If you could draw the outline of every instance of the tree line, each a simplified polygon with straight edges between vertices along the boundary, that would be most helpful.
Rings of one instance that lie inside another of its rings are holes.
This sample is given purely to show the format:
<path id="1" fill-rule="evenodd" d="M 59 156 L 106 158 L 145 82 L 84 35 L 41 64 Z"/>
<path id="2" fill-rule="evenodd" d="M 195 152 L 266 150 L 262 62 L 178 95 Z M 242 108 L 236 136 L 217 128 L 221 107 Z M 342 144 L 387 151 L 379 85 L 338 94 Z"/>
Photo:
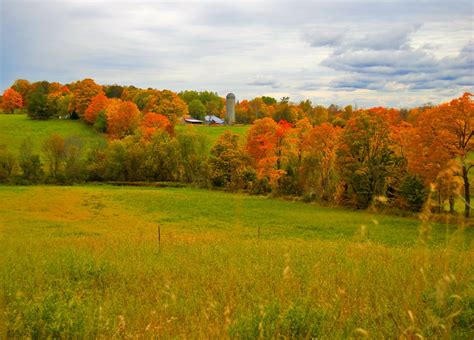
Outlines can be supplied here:
<path id="1" fill-rule="evenodd" d="M 314 106 L 309 100 L 294 104 L 287 98 L 260 97 L 237 103 L 236 117 L 239 122 L 252 124 L 246 136 L 242 137 L 229 131 L 221 135 L 208 153 L 206 137 L 194 130 L 176 131 L 174 127 L 182 117 L 191 113 L 198 119 L 204 114 L 223 115 L 226 100 L 211 92 L 185 91 L 177 94 L 169 90 L 141 89 L 116 85 L 100 86 L 90 78 L 67 85 L 44 82 L 31 83 L 19 79 L 2 95 L 1 106 L 6 114 L 24 108 L 32 119 L 55 117 L 80 119 L 99 131 L 107 133 L 109 140 L 108 144 L 84 150 L 78 141 L 51 135 L 42 146 L 42 156 L 32 153 L 26 141 L 17 156 L 3 148 L 0 153 L 0 178 L 4 181 L 28 182 L 135 181 L 161 181 L 182 182 L 232 191 L 247 191 L 252 193 L 297 196 L 327 204 L 347 206 L 363 209 L 375 203 L 418 212 L 431 194 L 436 202 L 435 210 L 442 211 L 447 203 L 450 212 L 454 212 L 456 197 L 462 197 L 465 217 L 470 215 L 470 180 L 474 108 L 471 94 L 467 93 L 447 103 L 403 110 L 382 107 L 366 109 Z"/>

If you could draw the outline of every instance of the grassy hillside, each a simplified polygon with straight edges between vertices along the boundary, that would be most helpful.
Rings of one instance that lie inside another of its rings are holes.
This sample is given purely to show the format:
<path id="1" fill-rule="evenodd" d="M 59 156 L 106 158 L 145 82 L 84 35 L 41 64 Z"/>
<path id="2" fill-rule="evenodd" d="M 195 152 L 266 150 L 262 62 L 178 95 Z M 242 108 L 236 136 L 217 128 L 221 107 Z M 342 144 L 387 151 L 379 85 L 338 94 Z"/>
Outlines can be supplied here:
<path id="1" fill-rule="evenodd" d="M 472 338 L 474 306 L 472 229 L 461 232 L 439 225 L 432 225 L 430 247 L 418 244 L 420 224 L 417 220 L 326 208 L 295 202 L 185 188 L 137 188 L 98 186 L 74 187 L 0 187 L 0 250 L 0 285 L 4 290 L 0 305 L 6 313 L 0 313 L 0 325 L 5 324 L 10 336 L 112 337 L 229 337 L 251 338 L 272 336 L 333 338 L 367 336 L 374 338 L 405 336 Z M 156 229 L 160 225 L 161 245 L 159 249 Z"/>
<path id="2" fill-rule="evenodd" d="M 25 115 L 12 115 L 0 114 L 0 145 L 7 145 L 10 151 L 17 152 L 21 144 L 26 137 L 31 139 L 38 153 L 41 149 L 43 140 L 52 134 L 56 133 L 66 137 L 80 137 L 86 145 L 105 140 L 105 136 L 99 134 L 89 127 L 79 121 L 53 119 L 45 121 L 31 120 Z M 229 130 L 244 136 L 250 126 L 233 126 L 229 127 L 221 126 L 209 126 L 205 125 L 201 126 L 177 125 L 176 130 L 194 129 L 208 136 L 210 147 L 224 131 Z"/>
<path id="3" fill-rule="evenodd" d="M 40 152 L 43 141 L 52 134 L 58 134 L 64 137 L 79 137 L 86 146 L 92 143 L 104 141 L 105 137 L 99 134 L 89 127 L 80 121 L 52 119 L 44 121 L 40 120 L 30 120 L 27 115 L 12 115 L 0 114 L 0 145 L 6 145 L 9 150 L 16 153 L 19 149 L 22 143 L 26 138 L 30 138 L 36 151 Z"/>

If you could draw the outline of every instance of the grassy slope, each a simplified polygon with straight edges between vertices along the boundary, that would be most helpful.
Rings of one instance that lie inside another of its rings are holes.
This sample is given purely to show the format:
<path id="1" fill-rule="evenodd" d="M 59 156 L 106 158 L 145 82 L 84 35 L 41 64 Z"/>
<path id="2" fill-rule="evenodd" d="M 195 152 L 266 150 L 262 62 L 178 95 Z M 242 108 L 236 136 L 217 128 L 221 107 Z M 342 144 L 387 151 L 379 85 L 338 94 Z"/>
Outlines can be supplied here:
<path id="1" fill-rule="evenodd" d="M 3 314 L 12 335 L 39 335 L 52 334 L 94 336 L 220 337 L 229 335 L 255 337 L 260 333 L 267 337 L 277 332 L 298 337 L 310 335 L 332 338 L 347 337 L 365 331 L 375 338 L 388 337 L 411 331 L 430 337 L 446 334 L 456 337 L 472 338 L 473 292 L 472 241 L 474 237 L 472 228 L 460 236 L 451 230 L 446 241 L 446 227 L 433 225 L 433 246 L 428 249 L 416 245 L 419 224 L 416 220 L 334 209 L 320 208 L 308 204 L 185 188 L 135 188 L 100 186 L 74 187 L 0 187 L 0 250 L 0 273 L 5 289 L 2 303 L 7 314 Z M 359 236 L 360 226 L 366 224 L 370 230 L 370 241 Z M 162 248 L 157 252 L 157 222 L 161 226 Z M 450 316 L 462 305 L 465 311 L 454 319 Z M 256 239 L 258 225 L 262 228 L 260 241 Z M 452 298 L 453 293 L 459 295 L 462 301 Z"/>
<path id="2" fill-rule="evenodd" d="M 208 138 L 209 146 L 212 146 L 221 134 L 222 135 L 225 131 L 229 130 L 244 137 L 250 126 L 248 125 L 224 126 L 219 126 L 197 125 L 177 125 L 176 127 L 177 131 L 182 131 L 188 129 L 194 130 L 206 135 Z"/>
<path id="3" fill-rule="evenodd" d="M 56 133 L 65 137 L 80 137 L 86 145 L 96 142 L 105 140 L 104 136 L 97 133 L 92 129 L 79 121 L 63 120 L 52 119 L 47 121 L 38 121 L 29 119 L 26 115 L 12 115 L 0 114 L 0 145 L 6 145 L 10 151 L 17 153 L 21 144 L 26 138 L 31 138 L 37 152 L 40 152 L 42 142 L 50 135 Z M 210 147 L 224 131 L 229 130 L 244 136 L 250 126 L 234 126 L 230 127 L 220 126 L 198 126 L 178 125 L 176 130 L 193 129 L 208 136 Z"/>
<path id="4" fill-rule="evenodd" d="M 52 134 L 58 134 L 64 137 L 79 137 L 86 145 L 92 143 L 105 140 L 103 136 L 97 133 L 92 129 L 79 121 L 63 120 L 54 119 L 45 121 L 30 120 L 27 115 L 12 115 L 0 114 L 0 145 L 6 145 L 10 151 L 17 153 L 25 138 L 30 138 L 36 151 L 40 152 L 43 141 Z"/>

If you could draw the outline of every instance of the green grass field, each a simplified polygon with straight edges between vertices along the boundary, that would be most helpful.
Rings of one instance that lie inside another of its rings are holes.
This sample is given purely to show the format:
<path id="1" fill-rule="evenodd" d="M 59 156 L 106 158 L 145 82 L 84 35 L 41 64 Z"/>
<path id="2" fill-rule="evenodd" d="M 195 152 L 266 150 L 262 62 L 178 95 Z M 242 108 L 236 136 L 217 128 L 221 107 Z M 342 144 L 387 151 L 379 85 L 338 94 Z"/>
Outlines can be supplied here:
<path id="1" fill-rule="evenodd" d="M 420 222 L 415 219 L 378 215 L 253 196 L 184 188 L 144 188 L 97 186 L 49 187 L 4 187 L 0 188 L 0 272 L 2 292 L 0 307 L 0 337 L 114 337 L 205 338 L 230 337 L 251 339 L 259 337 L 328 338 L 368 337 L 375 338 L 415 337 L 472 339 L 474 335 L 473 230 L 434 224 L 431 228 L 429 246 L 419 243 Z M 161 245 L 157 244 L 160 225 Z"/>
<path id="2" fill-rule="evenodd" d="M 76 137 L 80 138 L 86 147 L 93 143 L 105 141 L 105 136 L 97 133 L 91 128 L 80 121 L 52 119 L 44 121 L 42 120 L 31 120 L 27 115 L 21 114 L 10 115 L 4 114 L 0 114 L 0 145 L 6 145 L 11 152 L 17 153 L 24 140 L 28 138 L 31 140 L 34 150 L 39 153 L 43 142 L 46 138 L 53 134 L 58 134 L 64 137 Z"/>
<path id="3" fill-rule="evenodd" d="M 26 138 L 30 138 L 36 152 L 40 152 L 43 141 L 52 134 L 58 134 L 64 137 L 79 137 L 83 142 L 86 147 L 93 143 L 105 141 L 105 136 L 96 132 L 90 127 L 79 121 L 53 119 L 45 121 L 35 120 L 29 119 L 27 115 L 21 114 L 10 115 L 4 114 L 0 114 L 0 145 L 6 145 L 10 151 L 17 153 L 22 143 Z M 177 125 L 176 128 L 179 132 L 188 129 L 193 129 L 208 136 L 209 146 L 211 147 L 220 135 L 226 130 L 230 130 L 243 136 L 250 126 L 209 126 L 205 125 L 199 126 L 181 125 Z"/>
<path id="4" fill-rule="evenodd" d="M 200 132 L 208 137 L 210 147 L 213 145 L 220 135 L 222 135 L 225 131 L 229 130 L 245 138 L 246 133 L 250 127 L 250 125 L 221 126 L 196 125 L 177 125 L 176 128 L 177 131 L 182 131 L 188 129 L 194 130 Z"/>

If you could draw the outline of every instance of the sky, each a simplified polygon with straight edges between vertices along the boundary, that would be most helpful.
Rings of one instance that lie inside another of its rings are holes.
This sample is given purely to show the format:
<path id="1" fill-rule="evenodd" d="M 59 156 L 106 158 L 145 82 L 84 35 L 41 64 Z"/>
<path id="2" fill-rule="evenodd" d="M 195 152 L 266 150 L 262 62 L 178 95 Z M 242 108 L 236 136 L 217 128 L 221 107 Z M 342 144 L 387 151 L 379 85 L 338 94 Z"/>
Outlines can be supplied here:
<path id="1" fill-rule="evenodd" d="M 170 89 L 177 92 L 184 90 L 211 90 L 223 96 L 232 91 L 239 100 L 265 95 L 277 98 L 287 96 L 294 102 L 309 98 L 313 104 L 370 107 L 374 106 L 411 107 L 428 103 L 438 104 L 474 91 L 474 1 L 395 0 L 269 1 L 149 1 L 25 0 L 0 0 L 0 91 L 6 89 L 17 79 L 58 81 L 64 83 L 91 77 L 100 84 L 133 85 L 144 88 Z"/>

